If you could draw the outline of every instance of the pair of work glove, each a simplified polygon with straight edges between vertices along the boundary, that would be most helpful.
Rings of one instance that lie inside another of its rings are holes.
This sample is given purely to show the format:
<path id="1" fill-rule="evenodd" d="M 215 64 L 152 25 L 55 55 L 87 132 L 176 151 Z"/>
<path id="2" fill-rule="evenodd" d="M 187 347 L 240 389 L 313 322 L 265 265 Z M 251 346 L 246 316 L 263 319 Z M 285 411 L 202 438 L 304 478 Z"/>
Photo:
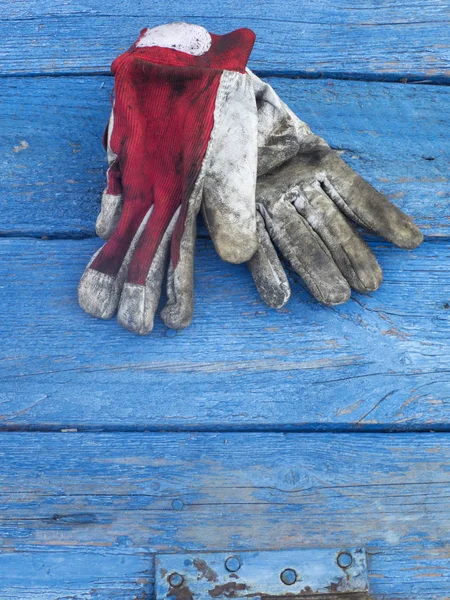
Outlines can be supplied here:
<path id="1" fill-rule="evenodd" d="M 212 34 L 202 27 L 182 22 L 143 30 L 135 44 L 111 64 L 116 86 L 113 107 L 104 142 L 108 153 L 107 183 L 96 227 L 97 234 L 107 240 L 88 264 L 79 284 L 79 303 L 84 310 L 95 317 L 110 319 L 117 311 L 120 324 L 139 335 L 151 332 L 165 277 L 167 281 L 167 302 L 160 315 L 167 326 L 176 329 L 186 327 L 193 317 L 193 270 L 197 215 L 200 209 L 220 258 L 233 263 L 247 262 L 262 300 L 272 307 L 282 307 L 290 297 L 290 286 L 276 249 L 319 301 L 327 305 L 341 304 L 350 298 L 351 288 L 364 293 L 379 288 L 383 274 L 374 255 L 350 221 L 364 227 L 403 248 L 415 248 L 423 239 L 413 221 L 357 175 L 330 147 L 291 112 L 270 87 L 245 68 L 256 37 L 251 30 L 242 29 L 223 35 Z"/>

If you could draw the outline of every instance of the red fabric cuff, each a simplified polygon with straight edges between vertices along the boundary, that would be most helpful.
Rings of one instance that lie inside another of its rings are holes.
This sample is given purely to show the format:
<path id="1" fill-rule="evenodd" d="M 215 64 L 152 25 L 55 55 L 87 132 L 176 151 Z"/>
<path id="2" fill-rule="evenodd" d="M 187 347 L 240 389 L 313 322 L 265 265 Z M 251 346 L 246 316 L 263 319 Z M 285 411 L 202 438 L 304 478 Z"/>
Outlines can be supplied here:
<path id="1" fill-rule="evenodd" d="M 132 56 L 156 64 L 172 66 L 208 68 L 216 70 L 230 70 L 245 73 L 245 69 L 256 38 L 255 33 L 247 28 L 242 28 L 224 35 L 210 34 L 212 40 L 211 47 L 204 55 L 196 56 L 174 49 L 156 46 L 150 47 L 135 47 L 147 29 L 143 29 L 137 41 L 124 53 L 118 56 L 113 62 L 111 68 L 113 74 L 127 58 Z"/>

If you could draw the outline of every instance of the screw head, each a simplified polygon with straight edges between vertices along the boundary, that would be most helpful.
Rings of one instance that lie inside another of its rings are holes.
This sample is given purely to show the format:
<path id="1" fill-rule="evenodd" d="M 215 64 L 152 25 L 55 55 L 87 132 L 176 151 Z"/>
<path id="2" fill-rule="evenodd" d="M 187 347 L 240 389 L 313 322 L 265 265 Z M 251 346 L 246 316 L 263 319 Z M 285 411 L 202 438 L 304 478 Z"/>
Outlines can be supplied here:
<path id="1" fill-rule="evenodd" d="M 342 569 L 346 569 L 350 567 L 353 561 L 353 558 L 351 554 L 347 552 L 342 552 L 338 555 L 337 559 L 337 563 Z"/>
<path id="2" fill-rule="evenodd" d="M 286 585 L 293 585 L 297 580 L 297 574 L 295 570 L 291 568 L 286 568 L 288 569 L 283 570 L 281 574 L 280 575 L 281 581 Z"/>
<path id="3" fill-rule="evenodd" d="M 171 587 L 179 587 L 183 584 L 184 580 L 183 576 L 178 573 L 174 572 L 175 573 L 170 574 L 168 580 Z"/>
<path id="4" fill-rule="evenodd" d="M 226 569 L 230 572 L 234 572 L 238 571 L 241 566 L 241 562 L 237 556 L 231 556 L 226 559 L 225 564 Z"/>

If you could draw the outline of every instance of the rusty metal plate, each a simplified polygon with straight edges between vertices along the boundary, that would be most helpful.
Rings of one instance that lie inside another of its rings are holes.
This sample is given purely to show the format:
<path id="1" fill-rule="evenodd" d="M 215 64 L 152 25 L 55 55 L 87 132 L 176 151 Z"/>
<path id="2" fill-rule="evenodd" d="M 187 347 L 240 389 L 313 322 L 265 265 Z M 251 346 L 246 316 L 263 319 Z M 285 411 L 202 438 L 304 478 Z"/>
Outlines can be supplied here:
<path id="1" fill-rule="evenodd" d="M 156 600 L 171 598 L 175 600 L 188 600 L 224 598 L 279 598 L 283 596 L 295 597 L 320 596 L 329 595 L 335 597 L 340 594 L 351 599 L 354 594 L 368 591 L 368 582 L 366 556 L 363 548 L 355 549 L 312 549 L 227 553 L 219 553 L 157 554 L 156 559 Z"/>

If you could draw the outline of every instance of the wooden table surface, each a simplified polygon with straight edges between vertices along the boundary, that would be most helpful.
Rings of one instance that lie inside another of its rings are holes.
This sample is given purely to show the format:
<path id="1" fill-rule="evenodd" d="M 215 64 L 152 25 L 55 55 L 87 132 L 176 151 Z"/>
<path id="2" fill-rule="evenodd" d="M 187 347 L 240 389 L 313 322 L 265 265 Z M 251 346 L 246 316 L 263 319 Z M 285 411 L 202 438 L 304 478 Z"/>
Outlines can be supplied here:
<path id="1" fill-rule="evenodd" d="M 449 600 L 450 594 L 450 91 L 450 6 L 446 0 L 248 0 L 172 1 L 125 0 L 114 6 L 97 0 L 0 0 L 0 600 L 141 600 L 153 598 L 154 556 L 160 551 L 367 547 L 373 600 Z M 280 311 L 269 310 L 259 299 L 246 266 L 225 265 L 216 255 L 203 227 L 197 242 L 194 322 L 186 331 L 169 331 L 158 318 L 153 333 L 142 339 L 120 328 L 115 320 L 99 322 L 78 309 L 76 288 L 87 261 L 102 242 L 93 233 L 107 166 L 101 138 L 110 109 L 111 59 L 131 45 L 141 28 L 175 20 L 198 23 L 219 34 L 246 25 L 258 34 L 249 67 L 268 80 L 284 100 L 356 170 L 413 217 L 426 236 L 423 245 L 414 251 L 402 251 L 373 236 L 367 237 L 385 272 L 381 289 L 368 295 L 354 294 L 348 303 L 331 309 L 319 305 L 292 274 L 292 300 Z"/>

